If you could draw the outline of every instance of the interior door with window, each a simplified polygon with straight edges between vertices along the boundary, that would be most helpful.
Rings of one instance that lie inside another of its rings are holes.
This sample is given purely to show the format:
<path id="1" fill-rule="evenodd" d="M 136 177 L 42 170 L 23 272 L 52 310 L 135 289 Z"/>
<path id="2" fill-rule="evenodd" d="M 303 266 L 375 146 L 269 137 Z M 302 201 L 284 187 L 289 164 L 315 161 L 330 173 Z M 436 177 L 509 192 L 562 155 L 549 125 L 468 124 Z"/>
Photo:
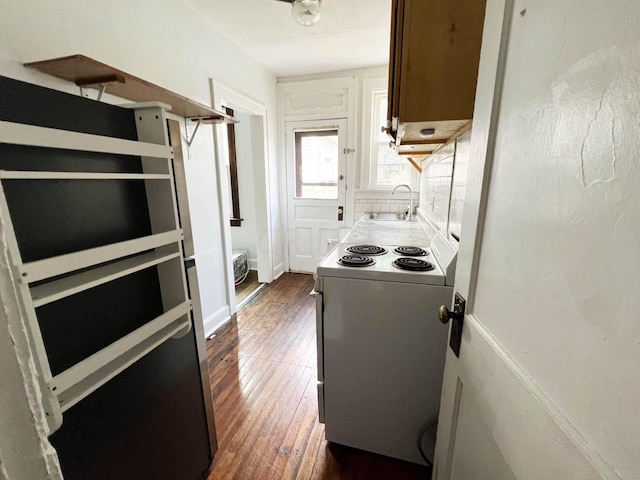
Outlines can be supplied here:
<path id="1" fill-rule="evenodd" d="M 339 239 L 339 229 L 344 225 L 346 188 L 346 136 L 347 122 L 345 118 L 328 120 L 296 122 L 286 122 L 287 187 L 289 263 L 290 271 L 313 272 L 319 262 L 328 251 L 329 241 L 333 239 Z"/>

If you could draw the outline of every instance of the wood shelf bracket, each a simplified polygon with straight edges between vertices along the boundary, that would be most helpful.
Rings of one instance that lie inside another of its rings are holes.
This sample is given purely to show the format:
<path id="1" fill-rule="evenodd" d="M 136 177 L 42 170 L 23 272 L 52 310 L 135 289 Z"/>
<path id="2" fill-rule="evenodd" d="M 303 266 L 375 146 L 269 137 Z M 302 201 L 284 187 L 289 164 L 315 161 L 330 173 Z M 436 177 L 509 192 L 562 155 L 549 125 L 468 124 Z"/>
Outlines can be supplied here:
<path id="1" fill-rule="evenodd" d="M 407 159 L 420 174 L 422 173 L 422 169 L 418 163 L 413 159 L 409 157 Z"/>

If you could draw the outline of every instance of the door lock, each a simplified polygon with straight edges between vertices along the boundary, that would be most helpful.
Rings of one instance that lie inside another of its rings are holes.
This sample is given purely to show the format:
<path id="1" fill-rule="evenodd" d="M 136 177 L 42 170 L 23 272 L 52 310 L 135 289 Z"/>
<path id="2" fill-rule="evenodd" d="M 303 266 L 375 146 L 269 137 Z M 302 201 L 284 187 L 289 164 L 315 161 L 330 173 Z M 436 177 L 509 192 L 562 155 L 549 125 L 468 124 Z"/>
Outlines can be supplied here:
<path id="1" fill-rule="evenodd" d="M 441 322 L 445 324 L 452 320 L 451 334 L 449 343 L 451 348 L 457 357 L 459 357 L 463 325 L 465 313 L 466 303 L 465 299 L 457 292 L 454 299 L 454 308 L 452 312 L 443 304 L 438 310 L 438 317 Z"/>

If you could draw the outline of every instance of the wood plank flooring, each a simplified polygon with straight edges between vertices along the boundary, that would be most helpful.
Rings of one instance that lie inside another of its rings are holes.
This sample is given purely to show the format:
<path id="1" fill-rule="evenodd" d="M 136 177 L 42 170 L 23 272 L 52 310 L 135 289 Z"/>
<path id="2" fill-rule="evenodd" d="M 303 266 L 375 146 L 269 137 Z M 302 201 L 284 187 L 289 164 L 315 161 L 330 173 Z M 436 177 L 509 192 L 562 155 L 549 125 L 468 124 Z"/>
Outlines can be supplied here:
<path id="1" fill-rule="evenodd" d="M 258 281 L 257 272 L 256 270 L 249 270 L 246 279 L 240 284 L 235 286 L 236 302 L 238 304 L 254 291 L 260 285 Z"/>
<path id="2" fill-rule="evenodd" d="M 219 446 L 208 480 L 221 479 L 253 480 L 262 479 L 364 479 L 378 480 L 430 479 L 430 471 L 424 467 L 326 442 L 324 438 L 324 426 L 317 421 L 315 322 L 315 300 L 309 294 L 313 287 L 313 276 L 300 274 L 285 274 L 264 289 L 239 312 L 236 318 L 220 329 L 207 345 Z"/>

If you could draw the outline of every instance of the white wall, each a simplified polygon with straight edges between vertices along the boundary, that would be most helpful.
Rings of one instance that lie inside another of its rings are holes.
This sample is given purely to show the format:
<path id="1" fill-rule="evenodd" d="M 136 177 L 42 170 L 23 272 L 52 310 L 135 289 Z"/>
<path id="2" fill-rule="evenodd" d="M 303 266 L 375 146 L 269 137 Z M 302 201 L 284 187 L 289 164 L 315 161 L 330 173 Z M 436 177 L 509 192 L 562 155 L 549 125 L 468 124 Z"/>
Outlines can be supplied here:
<path id="1" fill-rule="evenodd" d="M 79 89 L 73 85 L 22 67 L 22 63 L 80 53 L 203 103 L 211 104 L 209 79 L 213 78 L 227 84 L 266 105 L 271 159 L 277 159 L 277 111 L 276 79 L 267 71 L 183 4 L 175 0 L 130 0 L 126 2 L 67 0 L 52 2 L 8 0 L 0 4 L 0 74 L 77 94 Z M 210 324 L 223 320 L 230 310 L 226 297 L 219 214 L 214 212 L 218 204 L 212 128 L 202 126 L 185 162 L 191 209 L 194 220 L 194 243 L 200 281 L 203 315 Z M 282 265 L 284 248 L 279 232 L 280 222 L 278 198 L 274 198 L 272 221 L 274 231 L 274 265 Z M 2 453 L 3 465 L 11 460 L 29 462 L 29 451 Z M 275 162 L 270 171 L 273 192 L 277 192 L 278 171 Z M 6 414 L 20 413 L 21 405 L 17 402 Z M 7 363 L 2 361 L 3 379 Z"/>
<path id="2" fill-rule="evenodd" d="M 256 217 L 254 179 L 254 149 L 262 145 L 254 145 L 252 138 L 252 124 L 250 115 L 237 111 L 234 116 L 240 121 L 235 126 L 237 164 L 238 168 L 238 185 L 240 201 L 240 212 L 243 219 L 240 227 L 231 226 L 232 246 L 234 250 L 246 250 L 249 255 L 252 270 L 257 268 Z"/>

